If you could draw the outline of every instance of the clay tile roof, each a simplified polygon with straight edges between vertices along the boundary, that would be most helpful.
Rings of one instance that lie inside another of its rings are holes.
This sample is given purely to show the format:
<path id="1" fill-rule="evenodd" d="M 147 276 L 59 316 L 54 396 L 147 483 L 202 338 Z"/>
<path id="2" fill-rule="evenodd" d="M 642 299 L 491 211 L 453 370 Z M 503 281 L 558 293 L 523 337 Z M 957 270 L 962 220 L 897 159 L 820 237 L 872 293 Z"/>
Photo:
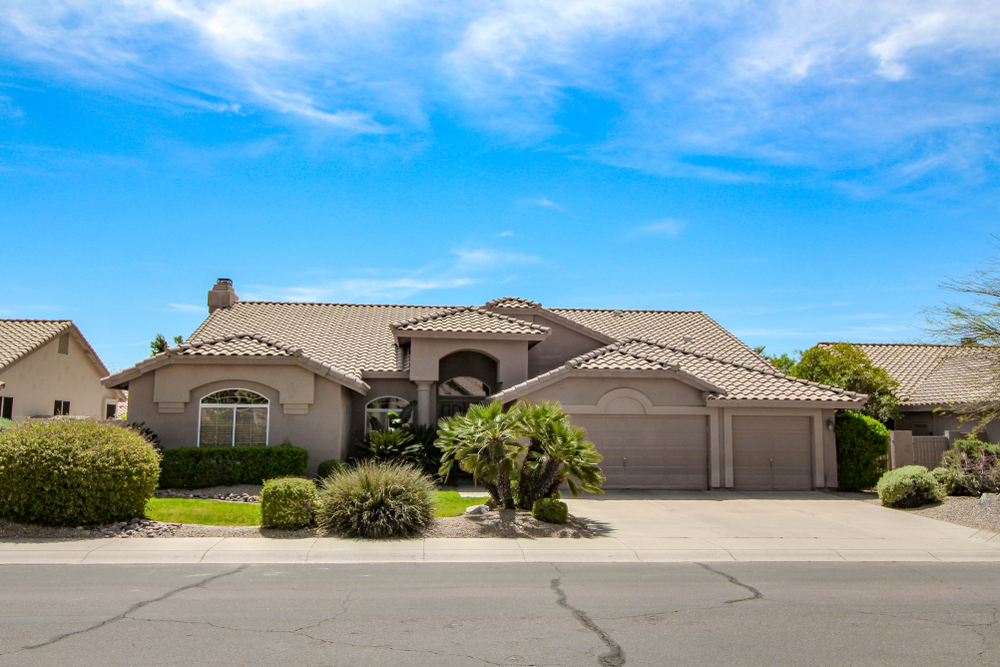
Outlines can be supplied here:
<path id="1" fill-rule="evenodd" d="M 580 309 L 550 308 L 552 312 L 618 340 L 640 338 L 660 342 L 678 349 L 703 354 L 765 370 L 773 370 L 769 363 L 706 314 L 699 311 Z"/>
<path id="2" fill-rule="evenodd" d="M 669 370 L 679 371 L 723 390 L 709 395 L 709 400 L 721 402 L 739 400 L 772 401 L 816 401 L 853 404 L 868 398 L 864 395 L 784 375 L 770 368 L 763 369 L 686 351 L 651 340 L 629 339 L 580 356 L 570 361 L 564 366 L 509 388 L 492 397 L 501 400 L 510 400 L 537 385 L 551 381 L 557 376 L 575 370 L 622 370 L 626 371 Z"/>
<path id="3" fill-rule="evenodd" d="M 486 308 L 509 308 L 536 309 L 541 307 L 540 303 L 522 298 L 511 296 L 507 296 L 487 302 L 484 306 Z"/>
<path id="4" fill-rule="evenodd" d="M 772 369 L 765 369 L 677 349 L 654 341 L 636 340 L 623 345 L 623 349 L 665 362 L 675 364 L 681 369 L 705 381 L 726 389 L 725 396 L 716 397 L 715 400 L 820 401 L 838 403 L 853 403 L 866 397 L 860 394 L 785 375 Z"/>
<path id="5" fill-rule="evenodd" d="M 365 372 L 389 372 L 406 370 L 406 352 L 397 347 L 394 332 L 415 331 L 442 331 L 500 333 L 518 333 L 539 338 L 547 332 L 546 327 L 489 311 L 488 307 L 536 307 L 537 303 L 513 296 L 488 302 L 484 307 L 468 307 L 239 301 L 230 308 L 222 308 L 210 315 L 186 342 L 191 343 L 203 342 L 242 332 L 296 346 L 306 356 L 322 364 L 358 378 Z M 693 311 L 659 311 L 564 309 L 541 309 L 551 319 L 596 332 L 607 342 L 637 338 L 658 341 L 682 350 L 705 354 L 764 370 L 774 370 L 770 365 L 704 313 Z"/>
<path id="6" fill-rule="evenodd" d="M 259 335 L 243 334 L 235 334 L 204 341 L 172 347 L 167 350 L 168 354 L 174 354 L 180 356 L 257 356 L 286 357 L 295 356 L 297 349 L 274 340 L 265 338 Z"/>
<path id="7" fill-rule="evenodd" d="M 72 326 L 72 322 L 67 320 L 1 319 L 0 324 L 0 369 L 18 360 L 58 335 L 64 332 Z"/>
<path id="8" fill-rule="evenodd" d="M 947 405 L 975 402 L 986 398 L 991 392 L 990 388 L 995 377 L 994 366 L 997 362 L 997 350 L 988 347 L 929 344 L 853 343 L 865 352 L 874 365 L 885 369 L 900 385 L 897 392 L 902 406 Z M 831 347 L 833 343 L 818 343 L 819 347 Z"/>
<path id="9" fill-rule="evenodd" d="M 413 331 L 429 331 L 471 333 L 543 335 L 549 331 L 548 327 L 538 325 L 515 318 L 496 313 L 481 308 L 461 307 L 438 313 L 419 316 L 408 320 L 392 323 L 392 328 L 400 332 Z"/>
<path id="10" fill-rule="evenodd" d="M 424 306 L 240 301 L 231 307 L 216 310 L 188 339 L 189 343 L 214 339 L 237 332 L 248 332 L 295 346 L 311 359 L 359 378 L 363 371 L 392 371 L 403 370 L 404 357 L 397 349 L 390 324 L 421 316 L 437 314 L 453 309 L 442 306 Z"/>

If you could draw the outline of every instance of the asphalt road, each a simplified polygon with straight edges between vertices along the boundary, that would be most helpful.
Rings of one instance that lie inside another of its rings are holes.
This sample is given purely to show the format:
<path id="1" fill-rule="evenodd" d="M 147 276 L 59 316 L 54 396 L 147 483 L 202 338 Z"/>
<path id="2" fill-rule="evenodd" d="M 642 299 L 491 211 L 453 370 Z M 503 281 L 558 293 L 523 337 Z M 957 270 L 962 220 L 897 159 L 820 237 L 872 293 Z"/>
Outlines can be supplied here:
<path id="1" fill-rule="evenodd" d="M 313 666 L 620 665 L 679 666 L 834 665 L 839 666 L 1000 665 L 1000 568 L 994 563 L 815 563 L 531 564 L 463 564 L 0 566 L 0 667 L 31 666 Z"/>

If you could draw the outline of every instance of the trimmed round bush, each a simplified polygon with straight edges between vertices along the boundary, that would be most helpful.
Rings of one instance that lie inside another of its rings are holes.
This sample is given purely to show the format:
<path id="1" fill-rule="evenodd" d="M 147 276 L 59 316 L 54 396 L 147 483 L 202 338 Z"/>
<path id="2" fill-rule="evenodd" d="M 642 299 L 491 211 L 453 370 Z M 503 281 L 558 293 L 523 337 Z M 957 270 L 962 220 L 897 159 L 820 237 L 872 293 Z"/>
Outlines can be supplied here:
<path id="1" fill-rule="evenodd" d="M 540 521 L 556 524 L 565 524 L 568 520 L 568 506 L 563 502 L 557 499 L 549 497 L 540 499 L 535 501 L 532 507 L 531 513 L 534 518 Z"/>
<path id="2" fill-rule="evenodd" d="M 842 412 L 837 414 L 835 424 L 838 471 L 838 488 L 843 491 L 856 491 L 873 488 L 886 470 L 886 457 L 889 451 L 890 434 L 887 428 L 875 419 L 856 412 Z"/>
<path id="3" fill-rule="evenodd" d="M 144 516 L 146 505 L 158 483 L 160 456 L 143 436 L 130 429 L 108 424 L 74 420 L 31 422 L 0 432 L 0 517 L 11 521 L 58 526 L 97 525 Z"/>
<path id="4" fill-rule="evenodd" d="M 913 465 L 899 468 L 885 473 L 879 480 L 876 487 L 880 499 L 885 506 L 905 508 L 916 507 L 942 500 L 946 495 L 945 490 L 932 473 L 922 466 Z"/>
<path id="5" fill-rule="evenodd" d="M 261 506 L 262 526 L 266 528 L 295 529 L 307 526 L 313 522 L 317 491 L 315 483 L 307 479 L 290 477 L 267 480 L 264 484 L 260 496 Z"/>
<path id="6" fill-rule="evenodd" d="M 316 514 L 317 523 L 327 531 L 349 537 L 376 538 L 404 537 L 416 535 L 429 525 L 433 518 L 435 485 L 429 477 L 411 464 L 365 461 L 341 470 L 321 481 Z"/>
<path id="7" fill-rule="evenodd" d="M 946 495 L 952 495 L 955 484 L 955 479 L 952 473 L 946 468 L 940 466 L 930 471 L 935 479 L 942 487 Z"/>
<path id="8" fill-rule="evenodd" d="M 319 479 L 323 479 L 346 467 L 347 463 L 341 460 L 334 459 L 324 461 L 319 464 L 317 472 L 317 476 Z"/>

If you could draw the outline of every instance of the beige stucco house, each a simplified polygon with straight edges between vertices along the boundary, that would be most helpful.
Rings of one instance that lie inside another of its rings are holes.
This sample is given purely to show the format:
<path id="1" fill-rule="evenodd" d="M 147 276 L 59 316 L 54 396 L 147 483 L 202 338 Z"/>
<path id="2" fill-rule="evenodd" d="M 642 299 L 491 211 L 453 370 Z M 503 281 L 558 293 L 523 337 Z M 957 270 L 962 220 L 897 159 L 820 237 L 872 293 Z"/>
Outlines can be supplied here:
<path id="1" fill-rule="evenodd" d="M 72 320 L 56 320 L 0 319 L 0 416 L 9 419 L 62 415 L 83 416 L 101 419 L 114 417 L 118 403 L 126 399 L 122 390 L 105 387 L 100 381 L 109 372 Z"/>
<path id="2" fill-rule="evenodd" d="M 852 343 L 866 353 L 874 365 L 885 369 L 889 375 L 899 383 L 898 393 L 901 418 L 894 421 L 893 430 L 911 432 L 913 436 L 943 436 L 947 433 L 969 433 L 977 422 L 960 420 L 959 414 L 980 402 L 996 395 L 995 349 L 973 345 L 908 344 L 888 343 Z M 1000 442 L 1000 421 L 993 421 L 987 427 L 985 435 L 990 442 Z M 829 346 L 833 343 L 819 343 L 820 346 Z"/>
<path id="3" fill-rule="evenodd" d="M 106 387 L 129 390 L 130 417 L 154 429 L 165 447 L 276 445 L 286 440 L 310 450 L 313 470 L 321 460 L 346 457 L 369 423 L 416 400 L 416 420 L 426 425 L 479 401 L 558 400 L 576 423 L 583 425 L 602 454 L 609 487 L 779 489 L 806 489 L 837 486 L 833 411 L 859 407 L 867 397 L 782 375 L 731 334 L 702 312 L 547 308 L 522 298 L 501 298 L 476 307 L 263 302 L 239 302 L 230 280 L 220 280 L 208 294 L 209 316 L 185 342 L 104 380 Z"/>

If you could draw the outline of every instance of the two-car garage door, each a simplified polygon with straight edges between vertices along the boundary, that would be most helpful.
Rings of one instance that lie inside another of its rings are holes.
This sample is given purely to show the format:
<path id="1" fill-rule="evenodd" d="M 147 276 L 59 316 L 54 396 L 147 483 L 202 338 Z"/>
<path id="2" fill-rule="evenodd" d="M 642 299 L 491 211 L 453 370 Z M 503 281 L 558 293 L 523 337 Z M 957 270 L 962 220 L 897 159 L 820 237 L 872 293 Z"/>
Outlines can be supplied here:
<path id="1" fill-rule="evenodd" d="M 573 422 L 587 429 L 588 435 L 604 458 L 601 464 L 609 488 L 641 488 L 708 489 L 708 456 L 707 417 L 700 415 L 687 416 L 639 415 L 606 415 L 573 415 Z"/>
<path id="2" fill-rule="evenodd" d="M 573 422 L 587 429 L 588 435 L 604 458 L 601 465 L 607 479 L 606 488 L 708 489 L 708 417 L 701 415 L 585 415 L 573 415 Z M 812 488 L 812 444 L 811 421 L 810 417 L 767 416 L 732 416 L 732 462 L 734 488 L 740 490 L 807 490 Z"/>

